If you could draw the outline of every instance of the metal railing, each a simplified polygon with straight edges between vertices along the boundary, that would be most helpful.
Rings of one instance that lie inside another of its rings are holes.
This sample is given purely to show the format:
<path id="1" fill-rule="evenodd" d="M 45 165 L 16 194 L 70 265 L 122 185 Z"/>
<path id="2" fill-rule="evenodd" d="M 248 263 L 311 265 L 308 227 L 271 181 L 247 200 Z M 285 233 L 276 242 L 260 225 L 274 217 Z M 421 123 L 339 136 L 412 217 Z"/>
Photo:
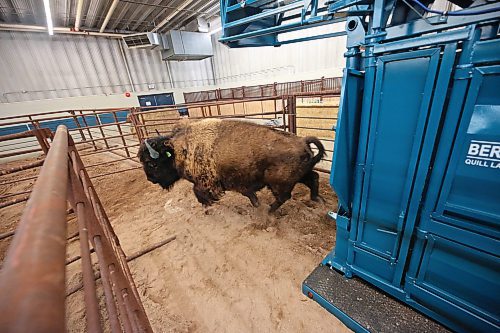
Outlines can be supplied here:
<path id="1" fill-rule="evenodd" d="M 0 332 L 63 332 L 65 328 L 65 292 L 66 215 L 67 201 L 69 201 L 78 219 L 78 234 L 80 238 L 80 255 L 82 268 L 86 314 L 87 332 L 102 332 L 100 311 L 98 305 L 95 280 L 90 253 L 95 251 L 103 286 L 108 320 L 112 332 L 153 332 L 150 325 L 126 262 L 126 258 L 78 152 L 71 136 L 65 126 L 59 126 L 24 211 L 0 273 L 0 312 Z"/>
<path id="2" fill-rule="evenodd" d="M 186 103 L 192 103 L 227 100 L 243 99 L 247 99 L 263 97 L 278 97 L 296 94 L 296 93 L 311 92 L 340 93 L 342 77 L 333 77 L 329 78 L 321 77 L 323 78 L 312 80 L 306 80 L 290 82 L 266 84 L 262 85 L 234 87 L 234 88 L 217 89 L 194 92 L 184 93 L 184 99 Z"/>
<path id="3" fill-rule="evenodd" d="M 66 262 L 66 265 L 81 259 L 83 283 L 66 292 L 70 295 L 83 287 L 87 314 L 87 327 L 89 331 L 99 331 L 101 320 L 97 305 L 95 279 L 101 278 L 105 297 L 110 327 L 113 332 L 151 330 L 126 263 L 128 259 L 121 249 L 90 179 L 108 176 L 140 168 L 136 155 L 138 147 L 144 139 L 161 134 L 166 134 L 188 113 L 189 119 L 219 118 L 252 121 L 301 136 L 314 135 L 321 139 L 329 155 L 316 167 L 318 171 L 329 172 L 335 137 L 332 127 L 336 124 L 339 95 L 335 93 L 322 91 L 296 93 L 290 95 L 182 104 L 156 109 L 141 108 L 61 111 L 0 118 L 0 142 L 0 146 L 9 150 L 0 153 L 12 157 L 29 157 L 32 149 L 45 157 L 0 169 L 0 186 L 11 186 L 0 197 L 0 209 L 29 200 L 18 228 L 0 234 L 0 240 L 15 236 L 1 274 L 0 288 L 10 292 L 0 294 L 1 305 L 11 304 L 0 320 L 0 329 L 20 326 L 19 331 L 29 330 L 30 326 L 47 327 L 49 331 L 58 331 L 61 318 L 61 289 L 51 279 L 61 281 L 61 250 L 64 255 L 65 234 L 61 230 L 61 220 L 65 223 L 66 199 L 70 202 L 78 223 L 78 232 L 67 239 L 77 236 L 81 239 L 80 255 Z M 53 303 L 52 310 L 46 317 L 43 311 L 48 311 L 48 307 L 33 300 L 41 310 L 39 318 L 35 316 L 36 307 L 20 301 L 29 292 L 34 292 L 40 288 L 40 295 L 50 295 L 39 301 Z M 94 276 L 90 255 L 93 251 L 97 255 L 100 272 Z M 71 124 L 72 128 L 60 127 L 54 137 L 54 124 Z M 19 320 L 22 311 L 37 320 Z M 51 278 L 43 282 L 34 278 L 49 273 Z M 32 260 L 44 260 L 45 256 L 51 257 L 44 266 Z M 32 191 L 29 186 L 13 186 L 36 181 Z M 26 269 L 18 269 L 23 262 L 31 263 Z M 39 176 L 32 173 L 41 167 Z M 32 283 L 27 290 L 23 285 Z M 13 289 L 13 283 L 20 285 Z M 124 162 L 133 163 L 128 167 Z M 65 172 L 66 176 L 58 176 Z"/>

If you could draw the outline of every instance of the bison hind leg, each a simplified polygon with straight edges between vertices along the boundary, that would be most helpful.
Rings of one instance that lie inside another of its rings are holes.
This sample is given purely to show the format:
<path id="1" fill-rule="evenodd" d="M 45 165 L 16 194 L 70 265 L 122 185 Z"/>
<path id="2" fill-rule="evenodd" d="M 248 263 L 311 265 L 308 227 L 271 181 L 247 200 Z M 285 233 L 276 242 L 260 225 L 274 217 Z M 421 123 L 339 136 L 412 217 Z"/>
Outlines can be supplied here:
<path id="1" fill-rule="evenodd" d="M 319 194 L 319 174 L 312 170 L 304 176 L 299 182 L 305 185 L 309 188 L 311 192 L 310 196 L 311 200 L 315 201 L 324 202 L 324 200 Z"/>
<path id="2" fill-rule="evenodd" d="M 255 207 L 259 207 L 260 205 L 260 203 L 257 197 L 255 192 L 251 191 L 247 191 L 249 192 L 241 193 L 245 196 L 248 197 L 251 202 L 251 204 Z"/>
<path id="3" fill-rule="evenodd" d="M 270 213 L 274 212 L 284 203 L 291 198 L 291 192 L 293 188 L 293 184 L 292 186 L 288 185 L 279 185 L 277 186 L 270 186 L 272 192 L 276 199 L 271 205 L 269 211 Z"/>

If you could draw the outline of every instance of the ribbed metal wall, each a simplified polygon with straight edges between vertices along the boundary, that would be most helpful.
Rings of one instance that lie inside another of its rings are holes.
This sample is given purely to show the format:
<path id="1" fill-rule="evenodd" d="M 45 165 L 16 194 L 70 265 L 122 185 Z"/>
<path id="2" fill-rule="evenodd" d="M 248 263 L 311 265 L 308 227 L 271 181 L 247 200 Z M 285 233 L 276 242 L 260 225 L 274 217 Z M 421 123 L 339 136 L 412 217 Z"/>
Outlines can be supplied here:
<path id="1" fill-rule="evenodd" d="M 233 83 L 251 81 L 266 83 L 274 82 L 274 77 L 282 80 L 295 81 L 294 76 L 307 73 L 315 73 L 315 78 L 320 78 L 323 71 L 325 76 L 331 75 L 331 70 L 340 70 L 346 65 L 342 54 L 346 51 L 345 44 L 345 37 L 341 37 L 284 45 L 280 47 L 263 47 L 231 49 L 216 41 L 220 36 L 220 32 L 211 36 L 214 47 L 214 64 L 217 84 Z M 298 38 L 342 30 L 344 24 L 337 24 L 290 33 L 286 35 L 286 39 Z"/>
<path id="2" fill-rule="evenodd" d="M 155 90 L 172 88 L 166 62 L 162 62 L 159 51 L 143 50 L 128 50 L 124 45 L 122 54 L 120 47 L 121 40 L 87 36 L 49 35 L 41 33 L 7 32 L 0 32 L 0 99 L 2 103 L 69 97 L 119 93 L 133 89 L 126 71 L 126 63 L 129 67 L 132 81 L 136 91 L 149 91 L 148 84 L 154 84 Z M 170 63 L 174 87 L 206 86 L 213 83 L 212 67 L 209 59 L 198 62 L 188 62 Z"/>

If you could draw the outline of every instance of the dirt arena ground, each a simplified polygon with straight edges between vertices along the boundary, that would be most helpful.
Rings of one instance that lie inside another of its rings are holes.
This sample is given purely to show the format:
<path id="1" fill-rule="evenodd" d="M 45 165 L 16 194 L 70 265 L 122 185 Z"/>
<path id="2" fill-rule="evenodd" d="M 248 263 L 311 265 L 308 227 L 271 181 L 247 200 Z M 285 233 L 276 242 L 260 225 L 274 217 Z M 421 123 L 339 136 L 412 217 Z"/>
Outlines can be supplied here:
<path id="1" fill-rule="evenodd" d="M 320 188 L 326 204 L 310 202 L 308 189 L 300 184 L 296 186 L 292 197 L 275 215 L 268 215 L 267 210 L 272 200 L 271 192 L 265 190 L 258 193 L 261 208 L 253 208 L 247 198 L 235 193 L 228 192 L 223 199 L 206 212 L 196 200 L 188 182 L 182 180 L 168 192 L 146 181 L 141 169 L 97 179 L 94 183 L 126 254 L 129 255 L 174 235 L 176 240 L 129 263 L 131 270 L 149 318 L 155 332 L 351 332 L 339 320 L 301 293 L 301 283 L 335 244 L 335 224 L 325 216 L 328 211 L 336 209 L 337 201 L 329 186 L 327 177 L 322 175 Z M 83 291 L 67 297 L 68 327 L 69 332 L 85 332 L 85 314 L 83 306 Z M 12 230 L 19 219 L 22 208 L 21 204 L 0 210 L 0 233 Z M 68 288 L 82 281 L 78 262 L 67 266 Z M 10 186 L 1 186 L 0 194 L 23 190 L 29 186 L 17 183 Z M 68 246 L 68 258 L 78 253 L 78 240 L 74 239 Z M 4 253 L 9 240 L 0 241 L 0 260 L 4 260 Z M 69 222 L 68 234 L 76 230 L 75 223 Z M 111 167 L 99 167 L 98 173 L 109 171 Z M 16 174 L 16 177 L 34 172 L 30 170 Z M 101 290 L 99 298 L 104 303 Z M 12 178 L 2 178 L 3 182 Z"/>

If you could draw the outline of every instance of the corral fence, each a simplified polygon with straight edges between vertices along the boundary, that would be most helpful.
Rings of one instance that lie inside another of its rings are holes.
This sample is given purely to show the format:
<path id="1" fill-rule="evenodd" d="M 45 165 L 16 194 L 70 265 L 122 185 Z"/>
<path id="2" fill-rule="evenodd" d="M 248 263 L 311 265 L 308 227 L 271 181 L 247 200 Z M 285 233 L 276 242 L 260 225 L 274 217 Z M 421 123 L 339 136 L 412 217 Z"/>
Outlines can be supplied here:
<path id="1" fill-rule="evenodd" d="M 1 306 L 9 304 L 0 320 L 0 329 L 20 324 L 20 331 L 30 331 L 32 327 L 47 327 L 47 331 L 58 331 L 64 312 L 64 283 L 61 265 L 64 261 L 65 241 L 80 236 L 80 256 L 67 260 L 66 264 L 81 260 L 87 325 L 90 331 L 99 331 L 102 320 L 96 306 L 94 279 L 101 277 L 111 332 L 123 331 L 130 332 L 151 330 L 126 263 L 132 257 L 125 257 L 92 183 L 96 179 L 142 168 L 136 156 L 142 140 L 156 136 L 169 134 L 173 127 L 184 118 L 193 120 L 210 118 L 229 119 L 253 122 L 302 136 L 314 135 L 321 139 L 328 154 L 316 167 L 320 171 L 329 173 L 335 137 L 333 129 L 336 124 L 339 99 L 339 93 L 324 91 L 306 91 L 277 96 L 245 98 L 181 104 L 158 109 L 143 107 L 91 110 L 73 110 L 41 113 L 0 118 L 0 209 L 15 209 L 14 205 L 29 201 L 19 223 L 11 221 L 10 230 L 3 226 L 0 241 L 13 239 L 1 272 L 0 288 L 10 291 L 0 294 Z M 76 219 L 79 230 L 66 238 L 65 225 Z M 97 255 L 99 270 L 96 276 L 90 266 L 89 252 Z M 21 302 L 22 298 L 29 299 L 31 292 L 46 296 L 39 301 Z M 67 296 L 77 291 L 79 286 L 66 292 Z M 71 203 L 71 210 L 66 210 L 66 199 Z M 48 274 L 43 283 L 36 278 Z M 51 308 L 51 314 L 44 315 Z M 24 321 L 18 318 L 31 318 Z"/>
<path id="2" fill-rule="evenodd" d="M 330 93 L 340 94 L 342 78 L 338 77 L 327 78 L 323 77 L 319 79 L 296 81 L 292 82 L 278 83 L 250 86 L 244 86 L 232 88 L 218 89 L 184 93 L 184 99 L 186 103 L 208 102 L 225 100 L 246 99 L 269 97 L 277 97 L 288 96 L 301 93 L 313 92 Z"/>
<path id="3" fill-rule="evenodd" d="M 80 259 L 82 271 L 87 332 L 102 332 L 101 318 L 96 290 L 96 277 L 93 270 L 89 242 L 93 247 L 92 252 L 96 252 L 99 274 L 104 292 L 108 321 L 112 332 L 153 332 L 126 262 L 126 258 L 82 161 L 75 142 L 64 125 L 60 125 L 53 137 L 37 179 L 10 246 L 0 274 L 0 312 L 0 331 L 5 332 L 61 332 L 65 331 L 65 302 L 66 292 L 65 279 L 67 232 L 67 202 L 69 202 L 78 222 L 78 235 L 80 239 Z M 27 169 L 19 166 L 14 172 Z"/>
<path id="4" fill-rule="evenodd" d="M 318 171 L 330 173 L 335 135 L 333 129 L 336 125 L 340 97 L 338 93 L 332 92 L 318 91 L 320 92 L 302 92 L 281 96 L 250 98 L 238 100 L 203 102 L 169 106 L 160 109 L 144 108 L 131 108 L 131 118 L 139 141 L 159 135 L 169 135 L 174 127 L 183 117 L 192 120 L 211 118 L 240 120 L 252 122 L 271 127 L 277 130 L 287 131 L 302 136 L 316 136 L 321 140 L 326 150 L 326 155 L 317 167 Z M 181 114 L 188 114 L 182 117 Z"/>
<path id="5" fill-rule="evenodd" d="M 23 170 L 37 171 L 44 163 L 44 156 L 47 152 L 56 129 L 60 125 L 65 125 L 72 136 L 80 155 L 84 161 L 92 161 L 85 164 L 91 179 L 98 178 L 137 169 L 141 167 L 136 156 L 140 144 L 135 135 L 129 119 L 130 109 L 105 109 L 101 110 L 60 111 L 0 118 L 0 161 L 3 165 L 0 169 L 0 208 L 28 200 L 30 191 L 29 186 L 37 178 L 37 174 L 19 173 L 12 177 L 12 173 Z M 9 160 L 29 159 L 34 161 L 25 165 L 9 167 Z M 21 190 L 17 190 L 22 184 L 26 184 Z"/>

